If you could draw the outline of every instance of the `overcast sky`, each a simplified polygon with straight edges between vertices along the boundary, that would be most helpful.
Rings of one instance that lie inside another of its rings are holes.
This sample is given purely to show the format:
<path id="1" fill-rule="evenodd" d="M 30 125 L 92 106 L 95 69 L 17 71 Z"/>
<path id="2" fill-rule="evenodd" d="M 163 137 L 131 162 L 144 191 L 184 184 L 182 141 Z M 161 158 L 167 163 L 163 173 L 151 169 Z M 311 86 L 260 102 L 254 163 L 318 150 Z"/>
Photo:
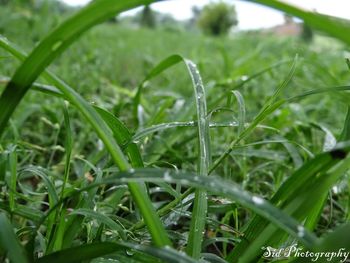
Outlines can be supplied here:
<path id="1" fill-rule="evenodd" d="M 279 24 L 283 22 L 283 14 L 268 8 L 263 7 L 259 5 L 237 0 L 226 0 L 226 2 L 233 3 L 236 7 L 238 16 L 239 26 L 238 24 L 239 29 L 253 29 L 265 27 L 268 27 Z M 340 17 L 350 19 L 350 0 L 287 0 L 291 3 L 308 9 L 316 10 L 321 13 Z M 210 2 L 216 2 L 213 0 L 171 0 L 153 4 L 151 7 L 158 11 L 171 14 L 173 16 L 178 19 L 186 19 L 191 17 L 192 13 L 191 9 L 194 5 L 200 7 Z M 89 2 L 89 0 L 61 0 L 71 5 L 83 5 Z M 129 11 L 129 14 L 136 11 Z"/>

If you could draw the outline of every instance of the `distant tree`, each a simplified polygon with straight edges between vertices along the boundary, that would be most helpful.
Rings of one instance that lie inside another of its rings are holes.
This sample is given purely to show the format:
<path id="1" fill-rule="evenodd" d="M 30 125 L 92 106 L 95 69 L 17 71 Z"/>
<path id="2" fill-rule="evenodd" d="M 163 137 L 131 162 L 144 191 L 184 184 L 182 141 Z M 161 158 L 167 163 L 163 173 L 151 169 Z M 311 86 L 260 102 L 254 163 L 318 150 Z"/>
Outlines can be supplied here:
<path id="1" fill-rule="evenodd" d="M 140 22 L 141 25 L 144 26 L 151 28 L 154 28 L 156 24 L 156 21 L 155 14 L 152 9 L 151 9 L 149 5 L 146 5 L 143 9 L 141 13 Z"/>
<path id="2" fill-rule="evenodd" d="M 238 24 L 237 16 L 235 8 L 233 5 L 230 5 L 223 2 L 219 2 L 217 3 L 211 3 L 207 5 L 202 9 L 200 13 L 197 21 L 198 25 L 204 32 L 215 36 L 227 34 L 232 27 Z"/>

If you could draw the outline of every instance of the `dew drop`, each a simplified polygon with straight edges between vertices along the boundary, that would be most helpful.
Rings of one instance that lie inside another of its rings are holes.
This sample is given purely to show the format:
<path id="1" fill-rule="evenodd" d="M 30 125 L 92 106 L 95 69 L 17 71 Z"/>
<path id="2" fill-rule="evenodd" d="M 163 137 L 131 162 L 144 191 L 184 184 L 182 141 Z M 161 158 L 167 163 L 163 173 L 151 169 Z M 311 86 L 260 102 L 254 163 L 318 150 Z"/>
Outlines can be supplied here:
<path id="1" fill-rule="evenodd" d="M 252 199 L 252 200 L 255 204 L 260 205 L 264 203 L 264 200 L 261 198 L 257 196 L 253 196 Z"/>
<path id="2" fill-rule="evenodd" d="M 166 171 L 164 174 L 164 181 L 167 182 L 171 182 L 172 181 L 172 177 L 170 176 L 169 171 Z"/>
<path id="3" fill-rule="evenodd" d="M 298 232 L 298 234 L 297 232 L 298 237 L 304 237 L 305 233 L 305 228 L 303 226 L 299 225 L 297 228 Z"/>

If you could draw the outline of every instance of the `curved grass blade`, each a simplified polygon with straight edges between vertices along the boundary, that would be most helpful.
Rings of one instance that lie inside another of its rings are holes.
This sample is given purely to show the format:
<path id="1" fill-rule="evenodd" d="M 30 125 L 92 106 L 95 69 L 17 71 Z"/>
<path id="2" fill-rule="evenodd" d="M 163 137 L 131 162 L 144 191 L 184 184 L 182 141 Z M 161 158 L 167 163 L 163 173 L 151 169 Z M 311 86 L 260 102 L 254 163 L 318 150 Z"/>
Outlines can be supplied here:
<path id="1" fill-rule="evenodd" d="M 29 263 L 29 262 L 24 249 L 21 245 L 13 231 L 13 227 L 11 223 L 9 221 L 4 213 L 0 213 L 0 248 L 4 251 L 6 252 L 7 256 L 12 262 L 21 263 Z"/>
<path id="2" fill-rule="evenodd" d="M 64 82 L 48 71 L 44 71 L 42 75 L 48 82 L 56 87 L 63 94 L 66 99 L 76 106 L 79 111 L 87 120 L 105 145 L 114 161 L 118 166 L 120 170 L 127 170 L 131 168 L 120 148 L 114 139 L 114 137 L 109 128 L 104 121 L 92 106 L 85 100 L 73 89 Z M 156 246 L 165 246 L 171 243 L 161 222 L 155 211 L 155 210 L 147 194 L 144 190 L 144 186 L 136 183 L 130 183 L 128 186 L 137 206 L 140 210 L 150 232 Z M 9 43 L 0 38 L 0 46 L 2 47 L 13 55 L 21 60 L 25 59 L 25 55 L 12 47 L 11 47 Z"/>
<path id="3" fill-rule="evenodd" d="M 134 182 L 146 182 L 159 183 L 163 182 L 170 183 L 178 183 L 184 186 L 189 186 L 199 188 L 220 196 L 226 197 L 251 210 L 288 233 L 306 246 L 311 247 L 316 243 L 316 237 L 306 229 L 303 236 L 298 235 L 300 226 L 297 221 L 280 210 L 267 201 L 244 190 L 238 185 L 230 181 L 221 178 L 202 176 L 197 176 L 191 173 L 183 171 L 164 170 L 158 169 L 143 168 L 141 169 L 135 169 L 134 171 L 120 172 L 115 176 L 109 178 L 105 178 L 98 183 L 94 183 L 73 192 L 72 192 L 70 197 L 93 188 L 103 185 L 110 184 Z M 37 226 L 38 227 L 44 222 L 47 216 L 48 216 L 58 208 L 56 204 L 56 208 L 52 208 L 45 216 Z M 63 200 L 59 202 L 65 202 Z"/>
<path id="4" fill-rule="evenodd" d="M 210 154 L 210 150 L 209 125 L 207 117 L 207 110 L 204 86 L 203 85 L 199 72 L 196 66 L 193 62 L 178 55 L 173 55 L 163 60 L 147 75 L 145 79 L 140 85 L 136 95 L 134 108 L 137 112 L 140 100 L 141 90 L 145 82 L 158 75 L 165 70 L 174 65 L 180 62 L 184 62 L 191 77 L 195 93 L 195 97 L 198 123 L 199 153 L 199 173 L 202 177 L 208 175 L 208 171 L 211 159 Z M 200 189 L 196 190 L 194 203 L 193 214 L 191 222 L 187 251 L 187 253 L 197 259 L 200 257 L 201 247 L 205 225 L 205 216 L 207 212 L 207 202 L 206 193 Z"/>

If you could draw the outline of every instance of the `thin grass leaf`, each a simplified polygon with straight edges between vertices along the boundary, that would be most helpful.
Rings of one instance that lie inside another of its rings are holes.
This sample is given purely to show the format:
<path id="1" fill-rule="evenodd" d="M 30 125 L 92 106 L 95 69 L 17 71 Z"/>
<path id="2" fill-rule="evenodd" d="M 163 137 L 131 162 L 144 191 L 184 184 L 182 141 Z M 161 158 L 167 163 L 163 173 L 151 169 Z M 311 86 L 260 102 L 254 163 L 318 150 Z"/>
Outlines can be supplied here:
<path id="1" fill-rule="evenodd" d="M 209 124 L 207 117 L 207 109 L 205 91 L 202 80 L 196 65 L 191 60 L 184 60 L 190 74 L 195 92 L 195 96 L 197 113 L 198 129 L 199 148 L 198 175 L 207 177 L 211 160 L 210 145 Z M 207 212 L 207 193 L 201 189 L 196 189 L 195 194 L 194 205 L 193 209 L 187 248 L 187 253 L 195 259 L 199 259 L 202 247 L 203 236 L 205 228 L 205 220 Z"/>
<path id="2" fill-rule="evenodd" d="M 306 229 L 301 237 L 299 234 L 300 225 L 297 221 L 269 203 L 269 202 L 244 190 L 238 185 L 230 181 L 225 180 L 221 178 L 201 176 L 197 176 L 191 173 L 178 170 L 178 171 L 144 168 L 127 172 L 120 172 L 115 176 L 103 179 L 98 183 L 94 183 L 79 190 L 72 192 L 70 197 L 79 194 L 84 191 L 97 187 L 101 185 L 132 182 L 146 182 L 159 183 L 163 182 L 170 183 L 178 183 L 184 186 L 189 186 L 199 188 L 210 192 L 214 194 L 234 200 L 237 203 L 251 210 L 274 224 L 284 231 L 288 233 L 308 247 L 313 246 L 316 241 L 316 237 Z M 46 215 L 36 227 L 38 227 L 44 222 L 47 217 L 57 209 L 57 204 L 55 208 L 50 209 Z"/>
<path id="3" fill-rule="evenodd" d="M 0 215 L 0 249 L 6 252 L 7 256 L 12 262 L 21 263 L 27 263 L 29 262 L 25 252 L 22 246 L 18 240 L 14 232 L 13 231 L 13 227 L 12 225 L 4 213 L 1 212 Z"/>
<path id="4" fill-rule="evenodd" d="M 10 175 L 9 190 L 9 203 L 11 211 L 13 211 L 15 208 L 16 203 L 15 201 L 17 181 L 17 157 L 16 146 L 11 146 L 9 150 L 9 158 L 8 156 L 9 162 Z"/>

